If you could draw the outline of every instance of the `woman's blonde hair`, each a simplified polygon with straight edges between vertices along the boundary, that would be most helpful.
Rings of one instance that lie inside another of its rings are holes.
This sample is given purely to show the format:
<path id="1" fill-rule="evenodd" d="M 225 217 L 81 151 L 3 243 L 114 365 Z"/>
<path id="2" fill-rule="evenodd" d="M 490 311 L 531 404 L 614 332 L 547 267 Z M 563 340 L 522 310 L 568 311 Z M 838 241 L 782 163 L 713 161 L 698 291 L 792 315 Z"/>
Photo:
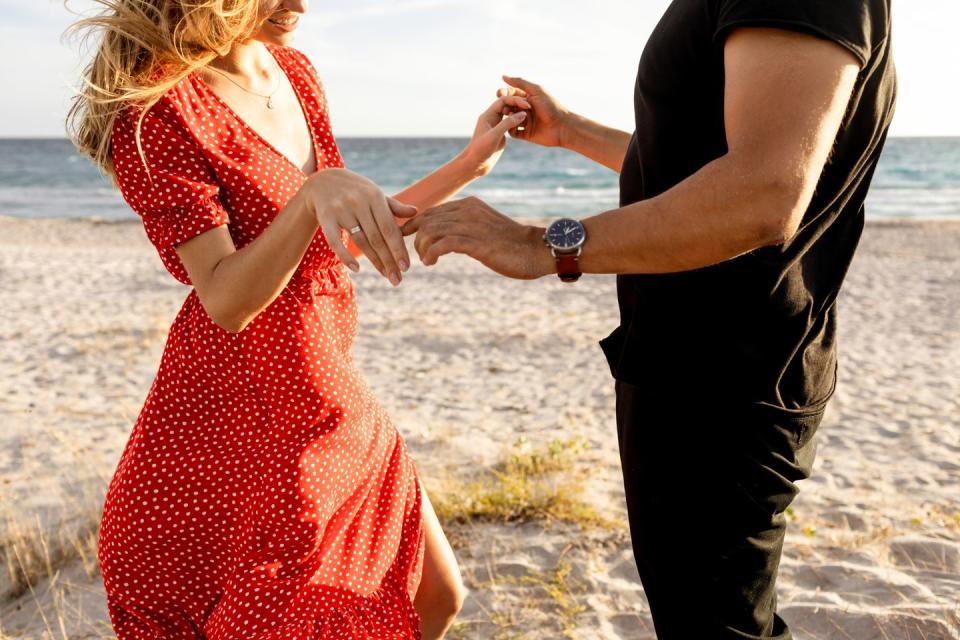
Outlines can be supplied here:
<path id="1" fill-rule="evenodd" d="M 82 32 L 81 47 L 92 36 L 100 36 L 95 54 L 83 73 L 83 85 L 74 96 L 66 120 L 67 135 L 79 151 L 90 158 L 117 184 L 110 145 L 113 123 L 119 112 L 131 104 L 140 107 L 135 136 L 140 157 L 146 164 L 140 141 L 140 130 L 144 115 L 167 91 L 188 75 L 217 57 L 228 53 L 235 42 L 249 39 L 257 30 L 260 0 L 93 0 L 104 9 L 91 16 L 84 17 L 69 25 L 63 35 Z"/>

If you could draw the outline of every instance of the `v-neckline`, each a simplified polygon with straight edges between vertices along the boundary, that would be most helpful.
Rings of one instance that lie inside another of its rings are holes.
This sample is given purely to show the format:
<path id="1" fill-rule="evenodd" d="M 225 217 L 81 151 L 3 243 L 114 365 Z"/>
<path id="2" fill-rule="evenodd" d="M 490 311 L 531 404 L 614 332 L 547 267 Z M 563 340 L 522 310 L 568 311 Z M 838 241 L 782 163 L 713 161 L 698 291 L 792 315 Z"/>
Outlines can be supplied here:
<path id="1" fill-rule="evenodd" d="M 311 176 L 285 154 L 280 151 L 241 117 L 237 114 L 235 110 L 227 104 L 199 74 L 195 72 L 194 76 L 203 88 L 246 130 L 277 155 L 284 159 L 288 164 L 305 177 Z M 314 129 L 304 100 L 290 76 L 285 66 L 273 52 L 271 45 L 264 43 L 265 48 L 274 60 L 287 79 L 302 111 L 308 130 L 315 159 L 314 173 L 320 170 L 320 154 Z"/>

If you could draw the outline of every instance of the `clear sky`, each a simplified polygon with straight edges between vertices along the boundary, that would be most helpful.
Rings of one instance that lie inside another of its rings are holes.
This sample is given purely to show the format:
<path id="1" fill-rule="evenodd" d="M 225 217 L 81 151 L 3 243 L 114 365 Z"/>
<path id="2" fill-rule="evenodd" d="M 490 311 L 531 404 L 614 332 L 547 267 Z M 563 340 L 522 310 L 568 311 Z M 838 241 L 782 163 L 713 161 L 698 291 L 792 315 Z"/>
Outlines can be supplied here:
<path id="1" fill-rule="evenodd" d="M 502 73 L 521 75 L 540 82 L 570 107 L 603 122 L 632 131 L 632 90 L 637 62 L 648 35 L 669 2 L 665 0 L 624 1 L 618 0 L 314 0 L 294 42 L 315 64 L 328 91 L 335 134 L 373 136 L 469 135 L 477 115 L 492 101 Z M 0 137 L 61 136 L 72 87 L 77 85 L 84 62 L 77 40 L 61 42 L 61 32 L 72 19 L 60 0 L 0 0 L 0 75 L 5 97 L 0 106 Z M 956 31 L 960 22 L 960 0 L 894 0 L 894 44 L 901 89 L 893 135 L 960 135 L 960 48 Z M 89 0 L 69 0 L 75 10 L 88 11 L 95 5 Z"/>

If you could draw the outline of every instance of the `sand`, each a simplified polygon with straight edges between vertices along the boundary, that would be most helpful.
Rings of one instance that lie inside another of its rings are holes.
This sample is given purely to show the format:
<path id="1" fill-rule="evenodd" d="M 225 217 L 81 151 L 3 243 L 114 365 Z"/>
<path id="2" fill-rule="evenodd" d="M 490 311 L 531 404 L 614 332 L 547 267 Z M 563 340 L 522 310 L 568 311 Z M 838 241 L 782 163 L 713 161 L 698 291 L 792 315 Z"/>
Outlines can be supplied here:
<path id="1" fill-rule="evenodd" d="M 367 266 L 356 278 L 361 320 L 355 351 L 360 367 L 402 431 L 432 495 L 455 513 L 463 501 L 450 488 L 486 476 L 509 456 L 529 456 L 554 443 L 558 470 L 546 485 L 590 509 L 605 527 L 583 517 L 580 523 L 531 516 L 512 521 L 464 516 L 448 527 L 471 594 L 451 638 L 655 638 L 627 536 L 615 432 L 612 382 L 597 343 L 617 322 L 613 277 L 587 276 L 573 288 L 554 281 L 510 282 L 458 256 L 429 269 L 417 264 L 395 291 Z M 841 298 L 840 375 L 837 393 L 820 428 L 818 461 L 790 512 L 788 537 L 779 579 L 780 610 L 800 639 L 960 639 L 960 224 L 943 222 L 870 222 Z M 9 567 L 27 566 L 33 580 L 28 587 L 0 566 L 0 637 L 110 638 L 102 587 L 91 552 L 101 496 L 156 370 L 167 329 L 188 290 L 166 274 L 138 224 L 0 218 L 0 551 Z M 572 368 L 581 384 L 568 384 Z"/>

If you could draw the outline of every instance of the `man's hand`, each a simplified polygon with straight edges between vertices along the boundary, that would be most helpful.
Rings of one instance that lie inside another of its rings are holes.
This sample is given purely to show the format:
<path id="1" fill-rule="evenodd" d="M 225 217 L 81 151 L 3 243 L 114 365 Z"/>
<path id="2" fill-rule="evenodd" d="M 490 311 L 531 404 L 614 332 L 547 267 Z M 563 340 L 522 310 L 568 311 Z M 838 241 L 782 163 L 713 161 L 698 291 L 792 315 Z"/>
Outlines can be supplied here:
<path id="1" fill-rule="evenodd" d="M 502 76 L 509 86 L 498 90 L 497 95 L 505 99 L 511 97 L 524 99 L 530 106 L 522 108 L 528 111 L 528 116 L 521 128 L 510 128 L 511 137 L 548 147 L 562 147 L 580 154 L 619 173 L 631 137 L 629 133 L 602 125 L 583 116 L 569 111 L 539 85 L 517 77 Z M 507 104 L 502 112 L 506 117 L 518 110 L 516 105 Z"/>
<path id="2" fill-rule="evenodd" d="M 531 280 L 555 272 L 555 262 L 542 238 L 545 229 L 521 224 L 505 216 L 477 198 L 470 197 L 433 208 L 406 223 L 402 228 L 404 236 L 416 234 L 415 247 L 424 265 L 434 265 L 441 256 L 450 253 L 460 253 L 472 257 L 500 275 L 517 279 Z"/>
<path id="3" fill-rule="evenodd" d="M 522 107 L 528 111 L 528 118 L 522 125 L 522 130 L 514 128 L 509 131 L 512 137 L 548 147 L 564 146 L 568 124 L 572 115 L 552 96 L 540 86 L 521 78 L 503 75 L 503 79 L 509 86 L 498 90 L 497 97 L 518 97 L 524 99 L 530 107 Z M 516 111 L 516 105 L 508 105 L 504 112 L 506 116 Z"/>

